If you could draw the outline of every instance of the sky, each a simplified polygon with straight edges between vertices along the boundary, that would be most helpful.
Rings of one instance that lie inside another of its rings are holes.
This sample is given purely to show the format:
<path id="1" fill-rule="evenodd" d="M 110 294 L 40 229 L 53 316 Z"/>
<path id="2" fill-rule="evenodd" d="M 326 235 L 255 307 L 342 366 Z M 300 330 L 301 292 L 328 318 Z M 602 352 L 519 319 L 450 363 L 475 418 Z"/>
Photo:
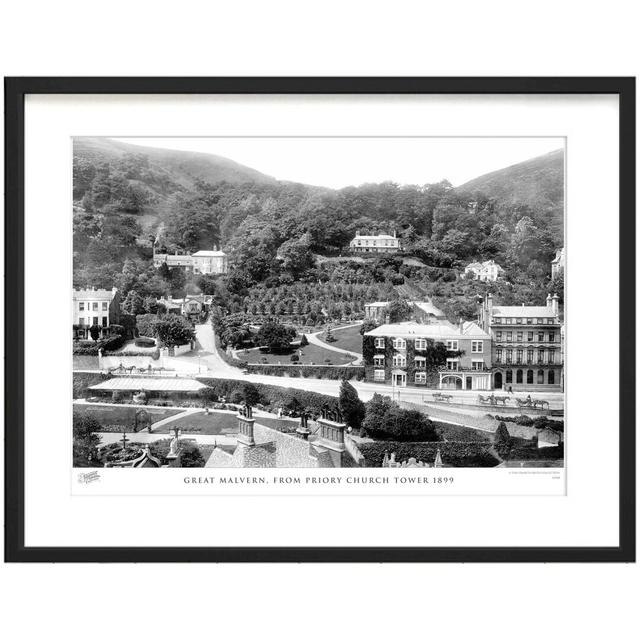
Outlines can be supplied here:
<path id="1" fill-rule="evenodd" d="M 502 137 L 498 138 L 370 137 L 319 137 L 315 138 L 287 137 L 251 137 L 143 138 L 117 138 L 115 139 L 138 145 L 209 153 L 225 157 L 278 179 L 339 189 L 346 186 L 391 181 L 401 184 L 426 184 L 448 179 L 455 187 L 482 175 L 564 147 L 564 139 L 556 137 Z"/>

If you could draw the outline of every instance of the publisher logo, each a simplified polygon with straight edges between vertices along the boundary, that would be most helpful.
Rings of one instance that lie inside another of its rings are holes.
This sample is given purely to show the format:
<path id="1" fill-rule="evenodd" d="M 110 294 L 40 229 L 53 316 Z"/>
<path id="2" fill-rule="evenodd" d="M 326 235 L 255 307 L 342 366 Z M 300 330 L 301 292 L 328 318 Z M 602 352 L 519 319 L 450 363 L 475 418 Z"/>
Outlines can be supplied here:
<path id="1" fill-rule="evenodd" d="M 82 484 L 88 484 L 100 480 L 100 475 L 98 471 L 92 471 L 90 472 L 80 473 L 78 476 L 78 482 Z"/>

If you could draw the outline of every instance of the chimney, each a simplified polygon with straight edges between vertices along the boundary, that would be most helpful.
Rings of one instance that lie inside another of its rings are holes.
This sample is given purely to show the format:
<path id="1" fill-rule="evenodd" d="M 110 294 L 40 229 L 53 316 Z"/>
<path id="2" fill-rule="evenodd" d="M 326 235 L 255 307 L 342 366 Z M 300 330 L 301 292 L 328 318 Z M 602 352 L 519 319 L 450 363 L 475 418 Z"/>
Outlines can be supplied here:
<path id="1" fill-rule="evenodd" d="M 307 415 L 303 413 L 300 418 L 300 424 L 296 430 L 296 433 L 304 440 L 308 440 L 309 436 L 311 432 L 309 428 L 308 429 Z"/>
<path id="2" fill-rule="evenodd" d="M 548 307 L 552 307 L 552 298 L 550 292 L 547 296 L 546 301 L 546 306 Z"/>
<path id="3" fill-rule="evenodd" d="M 254 426 L 255 420 L 252 416 L 252 407 L 249 405 L 244 405 L 237 414 L 239 431 L 237 438 L 238 445 L 239 444 L 250 447 L 255 445 L 254 434 Z"/>
<path id="4" fill-rule="evenodd" d="M 461 316 L 459 319 L 459 333 L 462 334 L 463 334 L 464 322 Z"/>
<path id="5" fill-rule="evenodd" d="M 317 443 L 335 452 L 341 453 L 345 451 L 344 436 L 344 432 L 346 427 L 345 423 L 337 421 L 338 416 L 327 411 L 323 411 L 323 416 L 317 420 L 319 427 L 319 437 Z"/>
<path id="6" fill-rule="evenodd" d="M 559 297 L 555 292 L 551 299 L 551 307 L 555 316 L 558 316 L 559 312 Z"/>

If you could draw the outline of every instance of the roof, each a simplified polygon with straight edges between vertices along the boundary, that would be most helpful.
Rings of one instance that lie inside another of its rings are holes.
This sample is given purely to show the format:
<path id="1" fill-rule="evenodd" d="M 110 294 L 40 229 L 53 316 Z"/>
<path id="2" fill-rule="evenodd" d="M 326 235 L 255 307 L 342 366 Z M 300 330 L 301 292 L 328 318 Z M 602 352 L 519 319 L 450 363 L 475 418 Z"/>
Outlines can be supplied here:
<path id="1" fill-rule="evenodd" d="M 443 312 L 430 302 L 413 302 L 412 304 L 425 313 L 430 314 L 437 316 L 444 316 Z"/>
<path id="2" fill-rule="evenodd" d="M 221 251 L 212 251 L 202 250 L 192 254 L 192 257 L 226 257 L 225 253 Z"/>
<path id="3" fill-rule="evenodd" d="M 378 302 L 369 303 L 365 304 L 365 307 L 385 307 L 389 305 L 391 303 L 388 301 L 376 301 Z"/>
<path id="4" fill-rule="evenodd" d="M 553 318 L 557 317 L 557 313 L 551 307 L 545 306 L 493 306 L 492 311 L 492 317 L 528 317 Z"/>
<path id="5" fill-rule="evenodd" d="M 490 339 L 490 336 L 485 332 L 474 322 L 464 322 L 461 331 L 459 326 L 444 323 L 438 324 L 422 324 L 414 322 L 403 322 L 382 325 L 366 333 L 364 335 L 377 337 L 428 338 L 436 340 L 441 339 L 451 339 L 465 337 L 476 337 L 480 339 Z"/>
<path id="6" fill-rule="evenodd" d="M 111 391 L 136 391 L 143 390 L 147 391 L 180 392 L 199 391 L 207 386 L 199 382 L 190 378 L 152 377 L 114 377 L 110 379 L 88 388 L 92 390 Z"/>
<path id="7" fill-rule="evenodd" d="M 111 301 L 117 292 L 116 287 L 111 290 L 99 289 L 73 289 L 73 300 L 81 300 L 79 301 L 88 300 L 106 300 Z"/>
<path id="8" fill-rule="evenodd" d="M 397 240 L 399 239 L 395 237 L 387 234 L 382 234 L 378 235 L 356 235 L 352 241 L 359 239 L 382 239 L 393 240 Z"/>
<path id="9" fill-rule="evenodd" d="M 493 260 L 489 260 L 482 263 L 476 262 L 471 263 L 464 268 L 467 269 L 478 269 L 487 268 L 495 266 L 499 270 L 504 271 L 504 269 Z"/>

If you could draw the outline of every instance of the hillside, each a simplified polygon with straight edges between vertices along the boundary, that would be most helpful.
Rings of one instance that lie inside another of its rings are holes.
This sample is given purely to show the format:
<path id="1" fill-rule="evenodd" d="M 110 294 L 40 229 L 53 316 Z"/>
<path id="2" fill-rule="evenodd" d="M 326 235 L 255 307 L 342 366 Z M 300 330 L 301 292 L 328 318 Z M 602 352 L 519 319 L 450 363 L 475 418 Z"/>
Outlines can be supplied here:
<path id="1" fill-rule="evenodd" d="M 550 208 L 562 207 L 564 198 L 564 150 L 560 149 L 549 153 L 478 177 L 456 188 L 458 192 L 482 193 L 504 205 L 509 206 L 526 205 L 539 210 Z"/>
<path id="2" fill-rule="evenodd" d="M 271 184 L 276 180 L 256 170 L 242 165 L 224 157 L 204 153 L 148 147 L 130 144 L 108 138 L 76 137 L 74 141 L 74 160 L 86 159 L 93 163 L 121 161 L 128 154 L 144 154 L 148 159 L 150 168 L 166 175 L 171 182 L 186 188 L 191 188 L 197 179 L 212 183 L 223 181 L 234 183 L 255 182 Z"/>

